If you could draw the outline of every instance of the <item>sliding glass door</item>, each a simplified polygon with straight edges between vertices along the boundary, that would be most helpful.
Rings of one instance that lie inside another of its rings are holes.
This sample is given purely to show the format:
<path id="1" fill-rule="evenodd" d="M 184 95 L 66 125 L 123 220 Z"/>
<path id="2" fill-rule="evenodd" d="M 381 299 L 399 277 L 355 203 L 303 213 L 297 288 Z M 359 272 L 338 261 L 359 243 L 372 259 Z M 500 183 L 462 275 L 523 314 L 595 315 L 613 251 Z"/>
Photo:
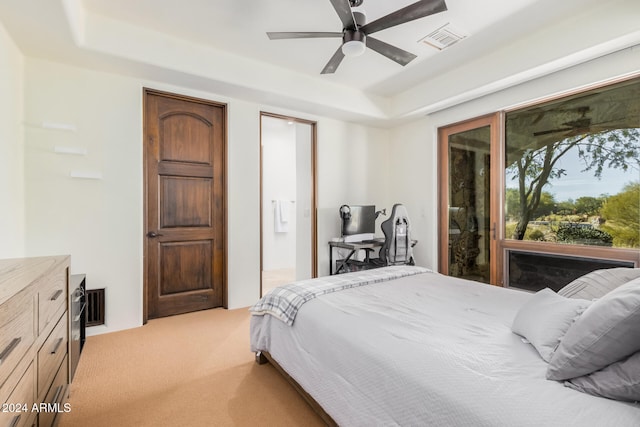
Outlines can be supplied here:
<path id="1" fill-rule="evenodd" d="M 497 132 L 498 114 L 446 127 L 440 129 L 439 163 L 440 167 L 440 233 L 439 237 L 440 249 L 440 271 L 451 276 L 495 284 L 497 280 L 496 251 L 497 237 L 495 204 L 491 200 L 496 200 L 497 178 L 492 170 L 496 156 L 494 152 L 498 138 Z"/>

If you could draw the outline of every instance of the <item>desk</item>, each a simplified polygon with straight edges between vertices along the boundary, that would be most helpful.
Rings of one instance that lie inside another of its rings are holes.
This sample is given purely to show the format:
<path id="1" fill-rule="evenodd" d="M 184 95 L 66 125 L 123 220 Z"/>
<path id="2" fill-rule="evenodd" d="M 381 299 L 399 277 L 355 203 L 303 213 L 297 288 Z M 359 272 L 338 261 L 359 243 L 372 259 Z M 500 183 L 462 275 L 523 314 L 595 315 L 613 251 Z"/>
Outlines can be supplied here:
<path id="1" fill-rule="evenodd" d="M 341 270 L 345 269 L 354 254 L 361 250 L 366 250 L 364 264 L 373 266 L 370 261 L 370 254 L 374 249 L 382 246 L 384 242 L 384 239 L 375 239 L 371 241 L 357 242 L 329 241 L 330 257 L 330 275 L 341 273 Z M 339 248 L 346 249 L 350 251 L 346 258 L 344 258 L 336 268 L 335 273 L 333 270 L 333 248 Z"/>

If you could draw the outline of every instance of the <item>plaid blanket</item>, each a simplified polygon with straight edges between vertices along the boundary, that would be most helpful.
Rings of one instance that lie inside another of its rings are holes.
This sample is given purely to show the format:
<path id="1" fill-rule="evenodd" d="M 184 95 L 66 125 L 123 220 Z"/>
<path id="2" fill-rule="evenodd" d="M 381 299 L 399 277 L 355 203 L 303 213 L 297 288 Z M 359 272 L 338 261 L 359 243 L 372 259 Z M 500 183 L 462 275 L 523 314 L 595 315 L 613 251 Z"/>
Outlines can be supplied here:
<path id="1" fill-rule="evenodd" d="M 402 277 L 429 272 L 430 270 L 422 267 L 404 265 L 400 266 L 391 266 L 356 272 L 304 280 L 278 287 L 271 291 L 248 310 L 254 315 L 270 314 L 291 326 L 294 322 L 297 312 L 304 303 L 321 295 L 338 291 L 375 283 L 396 279 Z"/>

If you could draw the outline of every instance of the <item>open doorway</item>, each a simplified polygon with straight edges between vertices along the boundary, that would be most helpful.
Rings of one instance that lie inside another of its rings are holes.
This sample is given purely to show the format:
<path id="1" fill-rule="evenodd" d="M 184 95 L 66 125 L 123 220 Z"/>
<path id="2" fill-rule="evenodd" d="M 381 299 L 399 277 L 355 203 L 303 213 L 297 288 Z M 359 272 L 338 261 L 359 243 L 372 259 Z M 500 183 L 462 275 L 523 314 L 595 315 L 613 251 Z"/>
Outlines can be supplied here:
<path id="1" fill-rule="evenodd" d="M 315 163 L 316 141 L 316 123 L 300 119 L 261 112 L 261 287 L 261 295 L 280 285 L 317 276 L 316 234 L 316 170 Z"/>

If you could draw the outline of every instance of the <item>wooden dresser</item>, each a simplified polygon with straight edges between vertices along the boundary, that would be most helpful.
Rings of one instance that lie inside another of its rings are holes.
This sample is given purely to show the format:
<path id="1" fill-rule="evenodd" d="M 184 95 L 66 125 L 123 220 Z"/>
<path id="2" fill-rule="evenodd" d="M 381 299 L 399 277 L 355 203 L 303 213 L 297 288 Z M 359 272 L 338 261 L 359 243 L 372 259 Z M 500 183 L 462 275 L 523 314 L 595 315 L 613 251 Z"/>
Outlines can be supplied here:
<path id="1" fill-rule="evenodd" d="M 53 426 L 59 414 L 70 410 L 69 404 L 65 402 L 68 392 L 68 297 L 70 257 L 65 256 L 29 258 L 0 260 L 0 403 L 0 427 Z"/>

